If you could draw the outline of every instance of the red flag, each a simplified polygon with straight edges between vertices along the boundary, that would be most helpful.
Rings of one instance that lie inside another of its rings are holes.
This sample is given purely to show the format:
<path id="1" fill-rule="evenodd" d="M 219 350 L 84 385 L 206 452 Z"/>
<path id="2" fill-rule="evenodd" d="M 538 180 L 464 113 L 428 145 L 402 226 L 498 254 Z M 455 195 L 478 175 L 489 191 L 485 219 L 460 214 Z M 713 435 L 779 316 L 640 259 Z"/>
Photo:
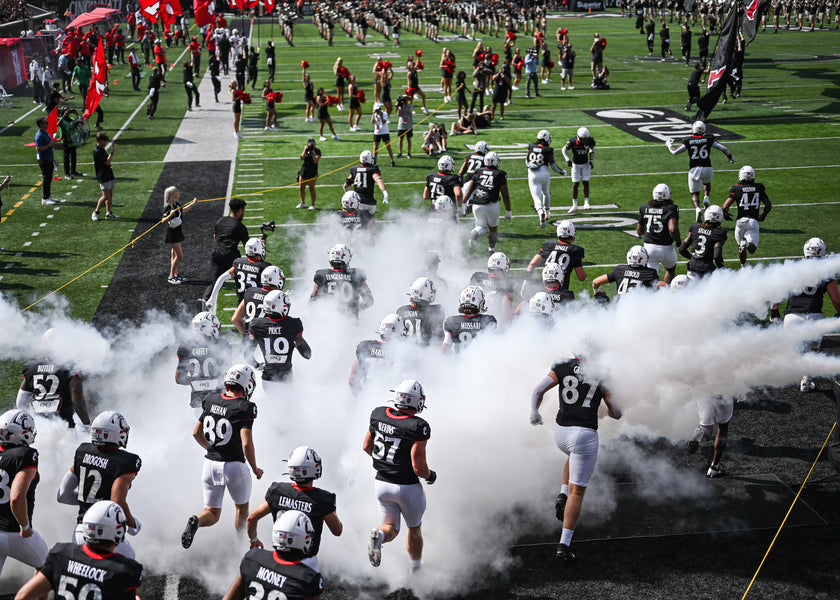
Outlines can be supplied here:
<path id="1" fill-rule="evenodd" d="M 195 18 L 195 23 L 198 28 L 208 24 L 213 24 L 215 16 L 214 7 L 214 0 L 193 0 L 193 10 Z"/>
<path id="2" fill-rule="evenodd" d="M 244 0 L 244 4 L 245 8 L 249 8 L 257 6 L 259 4 L 259 0 Z"/>
<path id="3" fill-rule="evenodd" d="M 274 10 L 275 6 L 275 0 L 263 0 L 265 12 L 270 13 Z"/>
<path id="4" fill-rule="evenodd" d="M 176 16 L 183 14 L 179 3 L 174 0 L 163 0 L 163 4 L 161 8 L 161 17 L 162 21 L 167 28 L 171 25 L 177 22 Z"/>
<path id="5" fill-rule="evenodd" d="M 107 65 L 101 36 L 98 45 L 94 54 L 93 67 L 93 72 L 87 96 L 85 100 L 85 109 L 83 117 L 86 119 L 95 111 L 103 96 L 107 85 Z"/>
<path id="6" fill-rule="evenodd" d="M 240 10 L 243 8 L 242 1 L 244 0 L 228 0 L 228 3 L 231 9 Z"/>
<path id="7" fill-rule="evenodd" d="M 160 14 L 161 0 L 140 0 L 141 12 L 146 19 L 153 23 L 157 22 Z"/>
<path id="8" fill-rule="evenodd" d="M 51 136 L 54 140 L 58 130 L 58 107 L 56 106 L 49 114 L 47 118 L 48 126 L 47 131 Z"/>

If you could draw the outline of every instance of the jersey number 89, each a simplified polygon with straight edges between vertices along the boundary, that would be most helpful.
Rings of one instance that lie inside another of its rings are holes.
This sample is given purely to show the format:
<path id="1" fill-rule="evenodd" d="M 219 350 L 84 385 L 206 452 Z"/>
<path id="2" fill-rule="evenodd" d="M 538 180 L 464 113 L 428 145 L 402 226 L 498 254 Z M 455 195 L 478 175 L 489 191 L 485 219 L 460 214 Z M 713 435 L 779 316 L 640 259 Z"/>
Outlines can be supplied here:
<path id="1" fill-rule="evenodd" d="M 225 418 L 220 418 L 217 420 L 211 415 L 206 415 L 203 420 L 203 434 L 209 445 L 214 446 L 224 446 L 231 440 L 233 432 L 232 426 L 229 420 Z"/>

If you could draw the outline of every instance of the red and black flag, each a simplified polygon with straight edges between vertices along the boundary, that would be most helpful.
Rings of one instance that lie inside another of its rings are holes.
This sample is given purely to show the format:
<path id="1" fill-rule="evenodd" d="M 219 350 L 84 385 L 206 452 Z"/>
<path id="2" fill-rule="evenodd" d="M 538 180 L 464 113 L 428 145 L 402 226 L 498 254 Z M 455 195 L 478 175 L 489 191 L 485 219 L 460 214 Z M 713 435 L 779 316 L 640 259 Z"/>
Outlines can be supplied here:
<path id="1" fill-rule="evenodd" d="M 695 116 L 695 120 L 705 121 L 718 102 L 725 89 L 732 69 L 741 19 L 741 9 L 740 4 L 736 2 L 726 19 L 721 31 L 716 47 L 715 54 L 711 64 L 705 93 L 698 102 L 698 111 Z"/>
<path id="2" fill-rule="evenodd" d="M 746 39 L 746 44 L 752 43 L 757 33 L 758 25 L 762 17 L 766 12 L 771 3 L 771 0 L 744 0 L 745 5 L 742 26 L 743 32 Z"/>

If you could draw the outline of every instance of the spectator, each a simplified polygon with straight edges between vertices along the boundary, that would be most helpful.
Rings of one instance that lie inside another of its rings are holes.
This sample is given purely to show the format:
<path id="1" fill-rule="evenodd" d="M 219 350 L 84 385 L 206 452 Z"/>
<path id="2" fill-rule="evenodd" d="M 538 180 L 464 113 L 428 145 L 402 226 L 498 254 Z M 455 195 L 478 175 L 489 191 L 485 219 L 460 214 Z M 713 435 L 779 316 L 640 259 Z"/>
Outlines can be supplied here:
<path id="1" fill-rule="evenodd" d="M 214 242 L 211 257 L 213 272 L 212 282 L 205 291 L 204 298 L 209 298 L 215 282 L 221 275 L 231 269 L 234 260 L 241 256 L 238 247 L 240 243 L 244 245 L 249 239 L 248 230 L 242 223 L 247 203 L 240 198 L 232 198 L 229 203 L 229 216 L 224 216 L 217 220 L 214 226 Z"/>
<path id="2" fill-rule="evenodd" d="M 41 117 L 36 120 L 38 128 L 35 138 L 35 143 L 37 154 L 38 163 L 42 174 L 42 188 L 43 192 L 42 205 L 52 205 L 56 203 L 55 199 L 51 197 L 51 186 L 55 166 L 54 159 L 54 147 L 56 143 L 47 131 L 48 122 L 46 117 Z"/>
<path id="3" fill-rule="evenodd" d="M 325 141 L 327 138 L 323 135 L 324 123 L 328 125 L 334 140 L 340 141 L 339 137 L 336 133 L 330 116 L 328 112 L 329 101 L 323 87 L 319 87 L 315 100 L 316 104 L 318 107 L 317 115 L 320 123 L 319 127 L 320 141 Z"/>
<path id="4" fill-rule="evenodd" d="M 403 154 L 403 139 L 407 140 L 407 157 L 411 159 L 411 142 L 413 135 L 413 109 L 412 98 L 408 96 L 399 96 L 397 102 L 398 128 L 399 145 L 397 158 L 402 158 Z"/>
<path id="5" fill-rule="evenodd" d="M 597 32 L 594 35 L 593 43 L 590 49 L 591 55 L 591 70 L 594 78 L 600 72 L 603 66 L 603 50 L 606 44 L 606 40 L 602 40 Z"/>
<path id="6" fill-rule="evenodd" d="M 108 135 L 103 132 L 96 134 L 96 146 L 93 151 L 93 156 L 97 179 L 102 193 L 91 216 L 92 221 L 99 221 L 99 213 L 103 204 L 106 206 L 106 219 L 115 219 L 119 218 L 112 210 L 113 193 L 115 186 L 115 177 L 112 168 L 111 162 L 115 149 L 115 145 L 112 145 L 110 153 L 106 153 L 105 147 L 107 146 L 109 139 Z"/>
<path id="7" fill-rule="evenodd" d="M 306 187 L 309 187 L 311 203 L 309 210 L 316 210 L 316 190 L 315 185 L 318 175 L 318 164 L 322 154 L 320 149 L 316 147 L 316 143 L 313 137 L 309 137 L 300 157 L 303 162 L 298 174 L 298 178 L 300 194 L 300 202 L 296 208 L 301 209 L 306 207 L 305 196 Z"/>
<path id="8" fill-rule="evenodd" d="M 160 95 L 160 88 L 166 86 L 166 84 L 159 68 L 155 67 L 152 75 L 149 80 L 148 86 L 150 102 L 147 108 L 147 115 L 149 119 L 154 119 Z"/>
<path id="9" fill-rule="evenodd" d="M 527 81 L 526 84 L 526 99 L 530 99 L 531 97 L 530 91 L 532 82 L 534 86 L 534 94 L 536 97 L 540 97 L 538 87 L 539 81 L 538 77 L 539 61 L 536 47 L 534 47 L 529 49 L 526 57 L 525 58 L 525 68 Z"/>
<path id="10" fill-rule="evenodd" d="M 69 180 L 75 177 L 82 177 L 83 175 L 77 171 L 77 148 L 76 141 L 72 135 L 70 126 L 78 116 L 77 110 L 72 109 L 68 109 L 63 112 L 62 118 L 58 121 L 58 126 L 61 133 L 61 137 L 63 149 L 63 165 L 65 174 L 64 178 Z"/>
<path id="11" fill-rule="evenodd" d="M 561 67 L 561 91 L 566 89 L 567 86 L 569 90 L 574 90 L 573 81 L 573 72 L 576 53 L 572 47 L 571 42 L 566 42 L 562 47 L 560 51 Z"/>
<path id="12" fill-rule="evenodd" d="M 465 113 L 464 116 L 453 122 L 451 126 L 451 135 L 471 134 L 476 134 L 475 119 L 475 115 L 472 113 Z"/>
<path id="13" fill-rule="evenodd" d="M 389 154 L 392 168 L 396 166 L 393 151 L 391 147 L 389 127 L 389 119 L 387 114 L 383 109 L 383 103 L 374 103 L 373 113 L 371 117 L 371 122 L 374 126 L 374 158 L 377 159 L 380 143 L 384 143 Z"/>
<path id="14" fill-rule="evenodd" d="M 457 76 L 456 85 L 456 95 L 458 107 L 458 114 L 459 120 L 462 116 L 462 110 L 465 117 L 468 113 L 468 104 L 466 98 L 466 94 L 468 90 L 466 83 L 466 73 L 463 71 L 459 71 Z"/>
<path id="15" fill-rule="evenodd" d="M 179 266 L 183 258 L 182 242 L 185 238 L 182 229 L 182 216 L 196 204 L 197 198 L 185 205 L 179 204 L 180 193 L 176 186 L 169 186 L 164 192 L 163 215 L 161 222 L 167 226 L 165 242 L 171 245 L 170 273 L 168 279 L 169 284 L 180 284 L 189 280 L 179 275 Z"/>
<path id="16" fill-rule="evenodd" d="M 601 70 L 597 76 L 593 77 L 593 81 L 591 85 L 591 89 L 611 89 L 608 83 L 609 69 L 604 65 Z"/>
<path id="17" fill-rule="evenodd" d="M 188 111 L 192 110 L 193 97 L 195 97 L 195 106 L 200 109 L 200 96 L 198 88 L 195 84 L 194 79 L 193 67 L 191 63 L 185 62 L 183 69 L 183 82 L 188 100 Z"/>

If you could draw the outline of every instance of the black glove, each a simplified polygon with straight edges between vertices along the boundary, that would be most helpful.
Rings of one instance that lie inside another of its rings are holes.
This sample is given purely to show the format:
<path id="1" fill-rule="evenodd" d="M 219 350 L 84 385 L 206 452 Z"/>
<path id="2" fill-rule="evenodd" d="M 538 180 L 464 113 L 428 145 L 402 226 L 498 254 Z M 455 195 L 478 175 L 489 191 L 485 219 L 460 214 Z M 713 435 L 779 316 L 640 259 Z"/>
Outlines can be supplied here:
<path id="1" fill-rule="evenodd" d="M 608 303 L 610 299 L 604 290 L 600 290 L 594 293 L 594 298 L 598 303 L 604 304 Z"/>
<path id="2" fill-rule="evenodd" d="M 570 168 L 571 167 L 573 163 L 571 162 L 573 161 L 569 160 L 568 159 L 567 164 Z"/>
<path id="3" fill-rule="evenodd" d="M 765 212 L 761 214 L 760 214 L 757 221 L 762 222 L 766 219 L 767 216 L 767 213 Z"/>
<path id="4" fill-rule="evenodd" d="M 728 210 L 723 211 L 724 220 L 730 221 L 733 220 L 733 216 L 731 214 Z"/>
<path id="5" fill-rule="evenodd" d="M 429 475 L 426 479 L 427 484 L 431 485 L 435 483 L 437 476 L 436 472 L 432 470 L 430 470 L 430 474 Z"/>
<path id="6" fill-rule="evenodd" d="M 770 321 L 773 322 L 779 321 L 781 317 L 780 312 L 778 308 L 771 308 L 769 312 L 770 317 Z"/>

